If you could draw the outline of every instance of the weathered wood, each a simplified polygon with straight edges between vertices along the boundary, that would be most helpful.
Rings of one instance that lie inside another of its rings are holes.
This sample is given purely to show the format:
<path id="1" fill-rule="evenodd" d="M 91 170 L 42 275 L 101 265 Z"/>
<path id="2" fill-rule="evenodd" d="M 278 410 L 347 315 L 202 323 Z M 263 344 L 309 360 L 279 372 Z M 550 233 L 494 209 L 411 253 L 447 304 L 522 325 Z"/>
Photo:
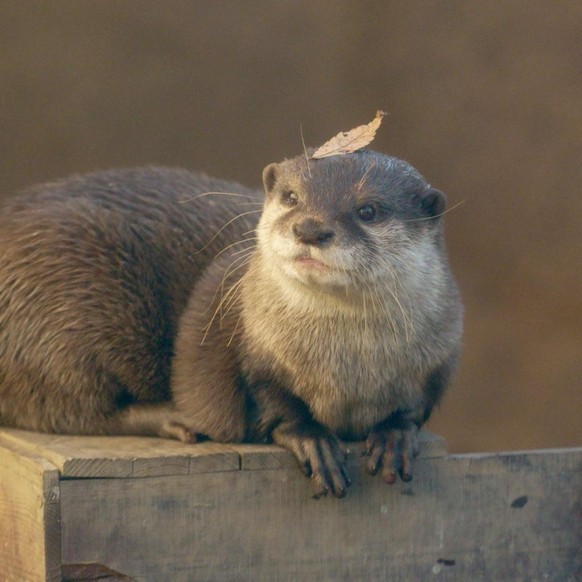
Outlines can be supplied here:
<path id="1" fill-rule="evenodd" d="M 265 445 L 246 444 L 242 445 L 232 445 L 233 449 L 239 452 L 241 468 L 243 470 L 289 469 L 297 468 L 297 462 L 293 456 L 289 451 L 281 447 L 273 445 Z"/>
<path id="2" fill-rule="evenodd" d="M 0 443 L 13 443 L 49 460 L 59 469 L 62 478 L 78 477 L 83 478 L 95 477 L 122 478 L 170 475 L 186 475 L 190 473 L 239 470 L 240 466 L 239 456 L 237 452 L 225 446 L 214 443 L 198 443 L 194 445 L 186 445 L 173 440 L 141 437 L 95 437 L 50 435 L 14 429 L 0 429 Z"/>
<path id="3" fill-rule="evenodd" d="M 242 470 L 287 469 L 297 469 L 297 462 L 290 452 L 283 448 L 271 445 L 228 445 L 240 454 L 240 465 Z M 446 455 L 447 451 L 446 439 L 422 429 L 419 433 L 419 448 L 418 459 L 440 457 Z M 363 454 L 365 446 L 364 442 L 346 443 L 349 459 L 359 457 Z"/>
<path id="4" fill-rule="evenodd" d="M 365 474 L 357 457 L 350 462 L 354 483 L 346 499 L 311 500 L 310 484 L 295 468 L 234 471 L 167 478 L 67 480 L 62 482 L 62 521 L 63 559 L 68 562 L 98 560 L 139 580 L 275 580 L 441 580 L 578 579 L 582 566 L 580 550 L 581 533 L 582 449 L 494 455 L 465 455 L 417 460 L 414 482 L 389 486 Z"/>
<path id="5" fill-rule="evenodd" d="M 43 581 L 60 582 L 61 576 L 60 495 L 58 470 L 46 460 L 30 453 L 14 444 L 8 445 L 3 443 L 0 447 L 0 579 L 4 582 L 32 582 Z"/>
<path id="6" fill-rule="evenodd" d="M 447 443 L 446 439 L 427 430 L 421 429 L 418 435 L 419 449 L 418 458 L 436 458 L 445 456 L 447 453 Z"/>
<path id="7" fill-rule="evenodd" d="M 95 477 L 122 478 L 216 472 L 242 469 L 247 470 L 290 468 L 296 467 L 296 462 L 290 453 L 284 449 L 270 445 L 224 445 L 208 442 L 186 445 L 173 440 L 138 437 L 96 437 L 52 435 L 14 429 L 0 429 L 0 443 L 14 443 L 49 460 L 59 469 L 62 478 L 84 478 Z M 419 433 L 419 459 L 446 455 L 446 440 L 425 430 Z M 352 443 L 347 446 L 356 454 L 360 454 L 363 443 Z"/>
<path id="8" fill-rule="evenodd" d="M 301 475 L 291 454 L 279 447 L 255 445 L 226 446 L 213 443 L 185 445 L 169 440 L 127 437 L 66 437 L 0 429 L 0 580 L 60 580 L 60 561 L 70 565 L 62 573 L 81 579 L 89 570 L 71 569 L 70 564 L 101 563 L 137 580 L 397 580 L 425 579 L 460 580 L 533 579 L 582 580 L 582 449 L 491 455 L 446 456 L 446 441 L 429 433 L 421 433 L 414 482 L 386 486 L 380 478 L 364 474 L 363 443 L 349 443 L 349 468 L 354 482 L 346 499 L 311 499 L 311 483 Z"/>

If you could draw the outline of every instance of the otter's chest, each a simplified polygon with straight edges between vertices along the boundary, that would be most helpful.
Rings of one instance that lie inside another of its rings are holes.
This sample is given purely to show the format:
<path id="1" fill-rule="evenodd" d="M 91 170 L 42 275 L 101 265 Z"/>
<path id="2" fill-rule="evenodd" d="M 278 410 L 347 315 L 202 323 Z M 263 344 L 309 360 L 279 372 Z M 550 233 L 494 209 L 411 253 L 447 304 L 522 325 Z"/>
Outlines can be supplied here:
<path id="1" fill-rule="evenodd" d="M 286 388 L 306 402 L 315 418 L 330 428 L 345 436 L 356 438 L 363 438 L 371 427 L 385 418 L 398 407 L 415 405 L 421 396 L 414 363 L 409 356 L 407 338 L 386 321 L 376 320 L 372 326 L 369 322 L 347 317 L 296 318 L 266 318 L 263 330 L 253 330 L 253 343 L 268 356 L 272 374 L 286 379 Z"/>

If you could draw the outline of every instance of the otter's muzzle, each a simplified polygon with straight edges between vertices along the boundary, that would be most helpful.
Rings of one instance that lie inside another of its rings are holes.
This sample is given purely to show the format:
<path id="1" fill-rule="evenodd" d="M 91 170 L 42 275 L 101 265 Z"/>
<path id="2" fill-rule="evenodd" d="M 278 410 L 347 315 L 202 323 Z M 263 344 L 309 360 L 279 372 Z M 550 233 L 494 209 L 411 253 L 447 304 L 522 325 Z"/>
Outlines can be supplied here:
<path id="1" fill-rule="evenodd" d="M 335 237 L 335 232 L 329 228 L 321 221 L 311 218 L 306 218 L 293 224 L 292 231 L 296 239 L 300 242 L 309 245 L 318 246 L 322 246 L 329 243 Z"/>

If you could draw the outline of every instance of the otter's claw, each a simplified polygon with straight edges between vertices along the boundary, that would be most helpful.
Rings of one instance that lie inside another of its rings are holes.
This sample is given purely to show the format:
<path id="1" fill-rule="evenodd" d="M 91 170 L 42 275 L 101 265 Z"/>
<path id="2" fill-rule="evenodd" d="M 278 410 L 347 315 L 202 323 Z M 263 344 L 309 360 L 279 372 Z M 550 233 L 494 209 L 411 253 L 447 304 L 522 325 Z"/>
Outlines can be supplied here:
<path id="1" fill-rule="evenodd" d="M 368 458 L 367 471 L 374 476 L 382 467 L 382 476 L 384 481 L 389 484 L 393 484 L 396 480 L 396 474 L 400 475 L 402 481 L 407 482 L 411 481 L 413 477 L 412 470 L 413 460 L 418 451 L 417 428 L 414 424 L 412 427 L 404 429 L 388 428 L 376 428 L 370 434 L 366 442 L 366 449 L 365 453 Z"/>
<path id="2" fill-rule="evenodd" d="M 294 426 L 292 427 L 280 427 L 274 431 L 273 436 L 275 442 L 291 451 L 297 459 L 304 474 L 312 479 L 314 491 L 314 498 L 320 498 L 330 492 L 336 497 L 344 497 L 351 482 L 348 475 L 346 464 L 346 452 L 343 445 L 339 439 L 320 426 Z"/>

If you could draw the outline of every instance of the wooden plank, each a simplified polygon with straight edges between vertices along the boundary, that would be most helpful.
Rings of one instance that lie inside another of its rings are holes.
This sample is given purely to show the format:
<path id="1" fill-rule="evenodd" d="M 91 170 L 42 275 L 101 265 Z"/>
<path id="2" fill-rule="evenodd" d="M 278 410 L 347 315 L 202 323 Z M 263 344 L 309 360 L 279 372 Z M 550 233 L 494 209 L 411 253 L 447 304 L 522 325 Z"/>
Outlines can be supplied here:
<path id="1" fill-rule="evenodd" d="M 195 447 L 198 454 L 190 454 L 189 474 L 193 474 L 228 471 L 236 471 L 240 470 L 240 456 L 231 446 L 212 442 L 204 442 L 193 445 L 183 445 L 189 447 Z"/>
<path id="2" fill-rule="evenodd" d="M 160 478 L 116 480 L 68 480 L 62 482 L 62 522 L 63 558 L 68 562 L 99 561 L 140 581 L 241 580 L 430 580 L 522 580 L 526 579 L 577 580 L 582 572 L 581 539 L 582 449 L 491 455 L 463 455 L 417 460 L 414 482 L 386 486 L 380 478 L 367 476 L 358 457 L 351 460 L 353 483 L 347 498 L 312 500 L 310 483 L 295 469 L 241 471 Z"/>
<path id="3" fill-rule="evenodd" d="M 447 455 L 447 442 L 445 438 L 430 431 L 421 428 L 418 435 L 419 447 L 418 459 L 427 458 L 435 458 L 442 457 Z"/>
<path id="4" fill-rule="evenodd" d="M 186 445 L 173 440 L 141 437 L 94 437 L 45 434 L 13 429 L 0 429 L 0 442 L 15 443 L 49 460 L 59 469 L 63 478 L 81 477 L 85 478 L 94 477 L 121 478 L 178 475 L 236 470 L 240 468 L 247 470 L 295 468 L 296 462 L 291 454 L 284 449 L 271 445 L 225 445 L 209 442 Z M 425 430 L 419 434 L 419 459 L 446 455 L 446 440 Z M 348 447 L 353 455 L 359 455 L 363 449 L 363 443 L 350 443 Z"/>
<path id="5" fill-rule="evenodd" d="M 293 455 L 287 450 L 281 447 L 274 445 L 245 444 L 239 445 L 231 445 L 233 449 L 237 451 L 240 456 L 240 465 L 242 470 L 296 469 L 298 466 L 297 462 Z"/>
<path id="6" fill-rule="evenodd" d="M 59 477 L 57 468 L 44 459 L 38 457 L 15 445 L 9 445 L 2 443 L 0 447 L 0 580 L 8 582 L 28 582 L 47 581 L 56 582 L 61 580 L 60 498 Z"/>
<path id="7" fill-rule="evenodd" d="M 241 470 L 292 469 L 297 468 L 297 462 L 290 452 L 281 447 L 270 445 L 228 445 L 239 453 L 241 458 Z M 418 437 L 419 443 L 418 459 L 427 458 L 433 458 L 445 456 L 447 452 L 447 444 L 444 438 L 425 430 L 421 430 Z M 361 442 L 346 443 L 349 459 L 360 457 L 365 449 L 365 443 Z"/>
<path id="8" fill-rule="evenodd" d="M 63 478 L 90 477 L 123 478 L 163 475 L 186 475 L 190 473 L 238 470 L 240 466 L 239 456 L 237 452 L 225 446 L 212 443 L 200 443 L 189 445 L 170 440 L 146 437 L 96 437 L 44 434 L 14 429 L 0 429 L 0 442 L 14 443 L 48 460 L 58 468 Z"/>

